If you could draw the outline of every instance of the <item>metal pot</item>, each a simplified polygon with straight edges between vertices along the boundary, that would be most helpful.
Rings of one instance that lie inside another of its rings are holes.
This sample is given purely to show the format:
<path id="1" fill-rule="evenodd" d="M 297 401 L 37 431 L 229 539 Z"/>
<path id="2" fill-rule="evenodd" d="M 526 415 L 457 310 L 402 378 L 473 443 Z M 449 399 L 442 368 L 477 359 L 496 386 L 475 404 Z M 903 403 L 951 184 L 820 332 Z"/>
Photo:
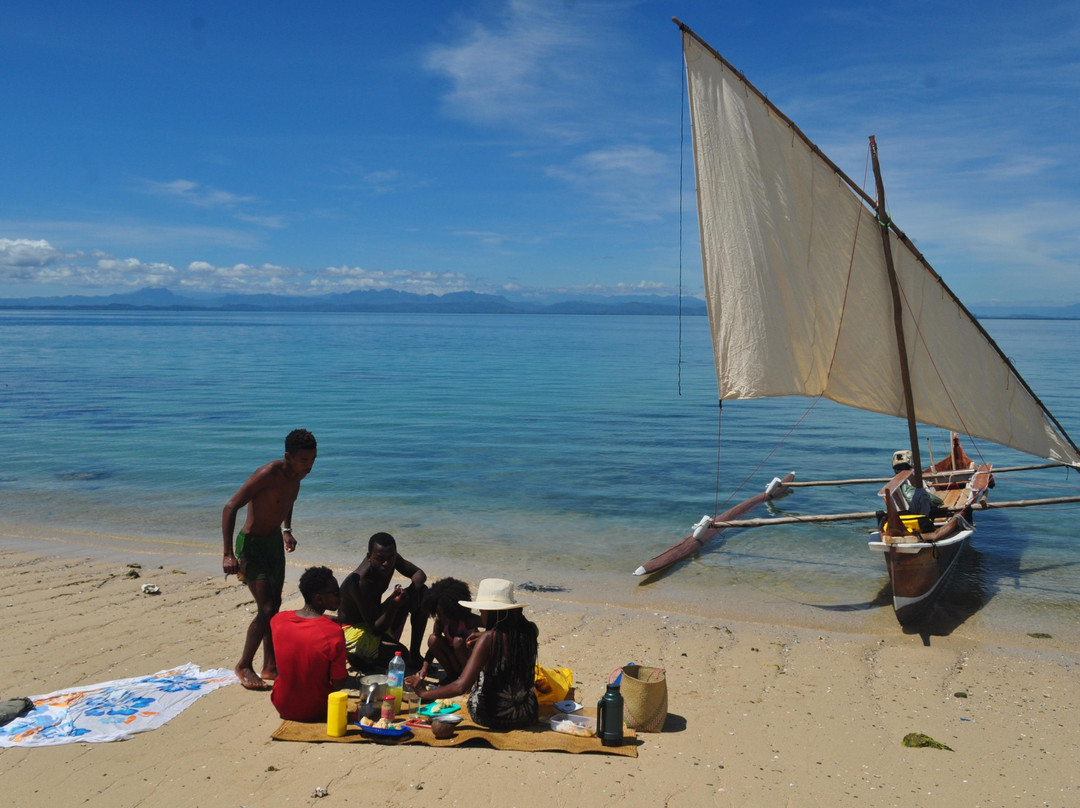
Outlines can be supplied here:
<path id="1" fill-rule="evenodd" d="M 379 716 L 382 701 L 387 692 L 386 675 L 370 675 L 363 677 L 360 681 L 360 695 L 358 707 L 358 715 L 376 720 Z"/>

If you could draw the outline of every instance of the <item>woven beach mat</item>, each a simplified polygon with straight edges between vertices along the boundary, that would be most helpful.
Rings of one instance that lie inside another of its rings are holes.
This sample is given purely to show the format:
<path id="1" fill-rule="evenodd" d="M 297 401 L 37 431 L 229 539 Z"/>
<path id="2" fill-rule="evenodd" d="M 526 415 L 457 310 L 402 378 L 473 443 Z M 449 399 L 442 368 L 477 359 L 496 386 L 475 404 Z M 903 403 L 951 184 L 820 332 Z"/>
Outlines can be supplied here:
<path id="1" fill-rule="evenodd" d="M 532 728 L 503 731 L 490 730 L 476 725 L 465 715 L 451 738 L 439 740 L 426 728 L 414 728 L 411 733 L 398 738 L 374 736 L 363 733 L 355 724 L 347 726 L 346 735 L 341 737 L 327 736 L 325 722 L 306 723 L 285 720 L 270 738 L 280 741 L 331 743 L 378 743 L 396 745 L 411 745 L 420 744 L 432 747 L 454 747 L 466 745 L 487 745 L 494 749 L 511 751 L 589 753 L 637 757 L 639 742 L 633 730 L 626 730 L 622 746 L 603 746 L 598 737 L 581 737 L 552 731 L 547 723 L 537 724 Z"/>

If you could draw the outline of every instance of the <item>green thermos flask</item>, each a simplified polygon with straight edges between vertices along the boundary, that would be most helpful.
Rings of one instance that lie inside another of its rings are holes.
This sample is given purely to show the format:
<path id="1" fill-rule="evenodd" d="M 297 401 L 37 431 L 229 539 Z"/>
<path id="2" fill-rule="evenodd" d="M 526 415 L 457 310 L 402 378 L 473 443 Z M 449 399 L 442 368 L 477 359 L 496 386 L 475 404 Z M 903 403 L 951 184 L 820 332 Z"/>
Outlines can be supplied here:
<path id="1" fill-rule="evenodd" d="M 611 683 L 607 685 L 606 692 L 597 704 L 598 732 L 602 745 L 607 746 L 620 746 L 623 741 L 623 713 L 624 705 L 620 690 L 619 684 Z"/>

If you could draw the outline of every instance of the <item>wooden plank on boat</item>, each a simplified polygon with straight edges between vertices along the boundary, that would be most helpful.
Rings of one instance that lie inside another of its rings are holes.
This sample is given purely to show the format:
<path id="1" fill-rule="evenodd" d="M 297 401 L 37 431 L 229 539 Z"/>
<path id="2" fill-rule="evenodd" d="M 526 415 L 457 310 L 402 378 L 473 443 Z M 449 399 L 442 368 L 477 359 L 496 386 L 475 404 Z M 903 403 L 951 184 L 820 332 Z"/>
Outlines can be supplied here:
<path id="1" fill-rule="evenodd" d="M 701 531 L 696 530 L 663 553 L 651 559 L 635 570 L 634 574 L 638 576 L 654 573 L 663 569 L 696 553 L 710 540 L 726 527 L 731 526 L 731 520 L 737 520 L 764 502 L 781 497 L 788 492 L 787 485 L 795 479 L 792 471 L 781 480 L 779 486 L 771 486 L 764 492 L 742 502 L 722 513 Z"/>

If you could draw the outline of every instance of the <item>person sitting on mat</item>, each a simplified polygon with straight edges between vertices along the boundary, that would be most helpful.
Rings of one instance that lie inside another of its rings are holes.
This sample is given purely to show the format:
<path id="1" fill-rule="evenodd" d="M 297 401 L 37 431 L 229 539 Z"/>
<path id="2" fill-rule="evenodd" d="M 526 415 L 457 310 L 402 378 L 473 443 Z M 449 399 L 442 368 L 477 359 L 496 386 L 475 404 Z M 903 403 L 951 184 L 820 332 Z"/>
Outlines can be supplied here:
<path id="1" fill-rule="evenodd" d="M 422 665 L 421 647 L 426 633 L 427 616 L 422 607 L 426 575 L 421 569 L 399 555 L 394 536 L 380 531 L 369 538 L 367 557 L 342 583 L 338 620 L 345 632 L 349 662 L 358 669 L 384 671 L 396 652 L 401 651 L 413 671 Z M 411 579 L 411 583 L 404 588 L 399 584 L 384 602 L 382 596 L 389 586 L 395 572 Z M 399 642 L 407 616 L 411 624 L 411 642 L 408 650 Z"/>
<path id="2" fill-rule="evenodd" d="M 471 594 L 467 583 L 455 578 L 443 578 L 431 585 L 422 602 L 423 609 L 433 620 L 432 632 L 427 639 L 428 652 L 418 673 L 420 680 L 426 679 L 432 662 L 437 661 L 445 672 L 444 681 L 450 681 L 459 677 L 470 655 L 469 637 L 479 630 L 481 623 L 480 618 L 460 602 L 471 600 Z"/>
<path id="3" fill-rule="evenodd" d="M 340 598 L 338 582 L 330 569 L 320 565 L 306 570 L 300 577 L 299 588 L 304 600 L 304 608 L 294 611 L 281 611 L 271 619 L 270 625 L 277 657 L 278 673 L 271 692 L 271 700 L 283 719 L 299 721 L 326 720 L 329 693 L 342 689 L 348 677 L 344 634 L 340 625 L 322 613 L 337 610 Z"/>
<path id="4" fill-rule="evenodd" d="M 469 694 L 467 705 L 472 720 L 478 725 L 494 729 L 510 729 L 532 725 L 538 720 L 538 702 L 534 686 L 538 644 L 538 628 L 523 615 L 523 604 L 515 601 L 513 582 L 501 579 L 485 579 L 480 582 L 475 601 L 462 601 L 460 605 L 479 611 L 484 631 L 476 635 L 469 658 L 457 680 L 430 689 L 418 676 L 408 676 L 405 682 L 419 694 L 422 703 Z"/>

